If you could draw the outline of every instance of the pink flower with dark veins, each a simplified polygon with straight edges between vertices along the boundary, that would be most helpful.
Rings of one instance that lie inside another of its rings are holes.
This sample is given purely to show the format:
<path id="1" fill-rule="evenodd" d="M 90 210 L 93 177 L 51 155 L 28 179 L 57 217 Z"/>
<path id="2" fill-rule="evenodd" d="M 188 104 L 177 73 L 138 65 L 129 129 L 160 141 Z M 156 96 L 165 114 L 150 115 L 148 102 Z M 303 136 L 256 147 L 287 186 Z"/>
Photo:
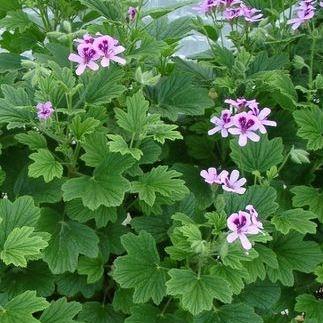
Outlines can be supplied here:
<path id="1" fill-rule="evenodd" d="M 240 16 L 244 17 L 244 19 L 248 22 L 257 22 L 261 20 L 263 16 L 263 14 L 259 13 L 262 11 L 255 8 L 251 8 L 247 6 L 243 5 L 241 5 L 240 8 Z"/>
<path id="2" fill-rule="evenodd" d="M 231 115 L 231 114 L 230 110 L 224 110 L 221 112 L 221 116 L 220 118 L 216 117 L 212 117 L 210 121 L 212 123 L 216 126 L 215 127 L 208 131 L 208 135 L 212 135 L 220 131 L 221 131 L 221 136 L 223 137 L 227 137 L 228 135 L 228 131 L 227 129 L 231 127 L 233 124 L 233 118 Z"/>
<path id="3" fill-rule="evenodd" d="M 48 101 L 44 103 L 38 103 L 36 107 L 37 111 L 38 118 L 41 120 L 45 120 L 49 119 L 52 115 L 54 111 L 53 106 L 52 108 L 52 103 L 49 101 Z"/>
<path id="4" fill-rule="evenodd" d="M 200 172 L 200 176 L 203 177 L 205 182 L 212 185 L 213 184 L 221 184 L 222 182 L 222 178 L 225 174 L 226 171 L 222 171 L 219 175 L 217 172 L 216 168 L 210 167 L 212 168 L 208 168 L 208 170 L 203 170 Z"/>
<path id="5" fill-rule="evenodd" d="M 243 97 L 242 97 L 235 100 L 231 99 L 226 99 L 224 102 L 230 105 L 230 108 L 232 108 L 236 111 L 238 112 L 242 112 L 244 109 L 254 107 L 254 106 L 258 107 L 259 103 L 254 99 L 255 100 L 248 100 Z"/>
<path id="6" fill-rule="evenodd" d="M 129 7 L 128 12 L 128 16 L 130 21 L 134 21 L 136 19 L 137 13 L 137 9 L 134 7 Z"/>
<path id="7" fill-rule="evenodd" d="M 258 123 L 259 131 L 263 134 L 267 133 L 265 126 L 271 126 L 276 127 L 277 125 L 278 124 L 274 121 L 268 120 L 267 118 L 271 112 L 271 109 L 267 108 L 264 108 L 260 110 L 259 108 L 254 106 L 250 109 L 252 110 L 248 112 L 253 115 L 258 119 Z"/>
<path id="8" fill-rule="evenodd" d="M 242 112 L 234 116 L 234 128 L 229 128 L 228 130 L 231 134 L 240 136 L 239 137 L 239 141 L 238 142 L 241 147 L 245 146 L 249 138 L 252 141 L 257 142 L 260 140 L 260 136 L 254 132 L 259 129 L 259 124 L 258 119 L 254 116 L 246 112 Z"/>
<path id="9" fill-rule="evenodd" d="M 114 38 L 107 35 L 103 36 L 101 36 L 95 39 L 93 46 L 99 53 L 102 57 L 101 64 L 104 68 L 110 65 L 110 61 L 113 61 L 118 63 L 122 65 L 126 64 L 126 60 L 118 56 L 117 55 L 125 51 L 125 47 L 118 45 L 118 40 L 114 39 Z"/>
<path id="10" fill-rule="evenodd" d="M 74 41 L 79 43 L 82 44 L 93 44 L 95 38 L 88 34 L 86 34 L 82 37 L 84 38 L 82 39 L 79 38 L 74 40 Z"/>
<path id="11" fill-rule="evenodd" d="M 248 205 L 247 204 L 246 209 L 250 215 L 251 216 L 251 220 L 252 224 L 254 224 L 260 231 L 263 230 L 263 225 L 259 219 L 259 217 L 258 213 L 254 207 L 253 205 Z"/>
<path id="12" fill-rule="evenodd" d="M 203 0 L 198 6 L 193 8 L 194 9 L 200 12 L 200 13 L 207 14 L 209 13 L 217 7 L 221 5 L 222 3 L 222 1 L 220 0 Z"/>
<path id="13" fill-rule="evenodd" d="M 291 28 L 294 30 L 298 29 L 301 25 L 305 23 L 309 20 L 313 18 L 315 14 L 315 1 L 307 0 L 303 1 L 301 1 L 296 9 L 296 18 L 291 19 L 287 21 L 287 24 L 291 24 L 292 26 Z"/>
<path id="14" fill-rule="evenodd" d="M 230 21 L 239 17 L 240 17 L 241 14 L 239 6 L 238 8 L 232 8 L 228 7 L 224 10 L 223 15 L 223 16 L 225 19 Z"/>
<path id="15" fill-rule="evenodd" d="M 248 235 L 252 235 L 257 234 L 261 231 L 251 222 L 250 214 L 243 211 L 238 211 L 240 212 L 231 214 L 227 220 L 227 226 L 232 232 L 228 234 L 227 239 L 228 243 L 232 243 L 236 240 L 239 239 L 242 245 L 245 250 L 249 250 L 253 247 L 247 236 Z"/>
<path id="16" fill-rule="evenodd" d="M 96 50 L 92 44 L 88 43 L 89 44 L 83 44 L 83 43 L 77 46 L 78 55 L 71 53 L 68 58 L 70 61 L 75 62 L 79 64 L 76 70 L 76 75 L 80 75 L 84 72 L 87 67 L 95 71 L 99 69 L 99 66 L 95 61 L 99 59 L 100 57 L 98 50 Z"/>
<path id="17" fill-rule="evenodd" d="M 225 171 L 224 170 L 221 174 L 221 182 L 223 190 L 228 191 L 226 192 L 231 192 L 239 194 L 244 194 L 247 188 L 241 187 L 247 183 L 246 178 L 242 178 L 238 179 L 240 174 L 238 170 L 233 170 L 229 176 L 229 172 Z"/>

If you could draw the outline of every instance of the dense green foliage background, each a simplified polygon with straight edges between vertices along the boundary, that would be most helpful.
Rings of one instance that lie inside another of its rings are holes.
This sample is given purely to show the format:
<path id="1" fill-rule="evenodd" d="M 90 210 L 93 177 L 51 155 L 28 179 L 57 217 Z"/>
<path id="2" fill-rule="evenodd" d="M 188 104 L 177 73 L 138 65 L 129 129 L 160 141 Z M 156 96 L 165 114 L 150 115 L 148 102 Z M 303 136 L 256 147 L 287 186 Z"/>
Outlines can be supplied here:
<path id="1" fill-rule="evenodd" d="M 308 323 L 323 323 L 323 194 L 321 190 L 323 157 L 322 65 L 323 47 L 322 10 L 318 10 L 310 25 L 293 32 L 280 15 L 296 1 L 249 0 L 245 2 L 263 11 L 264 18 L 260 23 L 232 30 L 227 36 L 237 48 L 231 50 L 220 45 L 222 22 L 209 22 L 198 15 L 169 21 L 166 15 L 182 5 L 148 10 L 141 1 L 109 0 L 0 0 L 0 27 L 4 28 L 0 45 L 6 52 L 0 53 L 1 198 L 0 210 L 0 323 L 145 322 L 243 323 L 304 321 Z M 208 136 L 210 117 L 224 109 L 224 99 L 243 97 L 256 99 L 272 109 L 271 119 L 278 123 L 258 143 L 250 142 L 242 149 L 234 137 Z M 75 75 L 75 66 L 66 58 L 75 49 L 73 41 L 86 33 L 112 35 L 125 49 L 126 66 L 113 64 L 96 72 L 87 71 L 79 77 Z M 232 213 L 244 208 L 248 204 L 254 204 L 265 227 L 265 234 L 252 237 L 253 247 L 247 254 L 238 243 L 227 244 L 226 218 Z M 207 185 L 200 176 L 200 170 L 208 168 L 239 169 L 248 181 L 245 195 L 230 194 Z M 176 56 L 180 40 L 194 31 L 206 35 L 210 50 L 185 59 Z M 37 120 L 35 104 L 51 100 L 55 111 L 53 117 L 45 122 Z M 139 12 L 135 21 L 129 21 L 127 10 L 130 5 L 137 7 Z M 32 59 L 25 55 L 31 50 Z"/>

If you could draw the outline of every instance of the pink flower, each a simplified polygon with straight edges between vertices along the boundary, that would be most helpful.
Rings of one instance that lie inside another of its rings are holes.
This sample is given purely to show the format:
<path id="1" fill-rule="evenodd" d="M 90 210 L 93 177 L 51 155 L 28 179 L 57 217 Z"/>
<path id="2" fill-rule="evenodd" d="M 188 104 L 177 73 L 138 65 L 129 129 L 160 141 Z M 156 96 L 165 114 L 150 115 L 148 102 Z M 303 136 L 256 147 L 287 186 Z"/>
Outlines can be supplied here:
<path id="1" fill-rule="evenodd" d="M 226 99 L 224 102 L 230 105 L 230 108 L 233 108 L 235 111 L 240 112 L 246 108 L 251 108 L 255 106 L 258 107 L 259 103 L 255 100 L 248 100 L 242 97 L 235 100 L 231 99 Z"/>
<path id="2" fill-rule="evenodd" d="M 116 56 L 119 54 L 125 51 L 124 47 L 118 45 L 118 40 L 117 40 L 112 37 L 105 35 L 106 36 L 101 36 L 95 39 L 93 46 L 100 54 L 103 58 L 102 57 L 101 63 L 102 67 L 106 67 L 110 65 L 110 61 L 114 61 L 118 63 L 123 65 L 127 62 L 123 58 Z"/>
<path id="3" fill-rule="evenodd" d="M 227 129 L 233 125 L 233 119 L 229 110 L 224 110 L 221 112 L 221 116 L 220 118 L 216 117 L 212 117 L 210 121 L 212 123 L 216 126 L 215 127 L 208 131 L 208 135 L 212 135 L 220 131 L 223 138 L 228 136 L 228 131 Z"/>
<path id="4" fill-rule="evenodd" d="M 224 6 L 228 7 L 239 4 L 242 2 L 239 0 L 222 0 L 221 2 Z"/>
<path id="5" fill-rule="evenodd" d="M 230 192 L 233 192 L 239 194 L 244 194 L 246 190 L 243 186 L 246 182 L 246 179 L 244 178 L 239 179 L 239 175 L 240 175 L 238 170 L 233 170 L 230 175 L 230 177 L 228 171 L 223 171 L 221 174 L 221 182 L 223 190 Z"/>
<path id="6" fill-rule="evenodd" d="M 213 10 L 218 6 L 222 4 L 222 1 L 220 0 L 204 0 L 197 6 L 199 7 L 194 7 L 194 9 L 204 14 L 210 13 Z"/>
<path id="7" fill-rule="evenodd" d="M 252 224 L 256 226 L 259 230 L 260 232 L 263 228 L 263 224 L 259 221 L 258 217 L 258 213 L 255 209 L 253 205 L 248 205 L 247 204 L 246 209 L 250 215 L 251 216 L 251 220 Z"/>
<path id="8" fill-rule="evenodd" d="M 301 1 L 296 9 L 296 13 L 297 17 L 289 20 L 288 19 L 287 24 L 292 24 L 292 29 L 294 30 L 298 29 L 301 25 L 314 17 L 315 11 L 315 1 L 307 0 L 303 1 Z"/>
<path id="9" fill-rule="evenodd" d="M 98 64 L 94 62 L 100 58 L 100 56 L 99 52 L 95 49 L 93 45 L 89 43 L 82 43 L 77 47 L 78 55 L 71 53 L 68 58 L 70 61 L 75 62 L 79 64 L 76 70 L 76 75 L 80 75 L 85 71 L 86 67 L 90 68 L 90 69 L 95 71 L 99 69 L 99 68 Z"/>
<path id="10" fill-rule="evenodd" d="M 130 21 L 134 21 L 136 19 L 137 13 L 137 9 L 134 7 L 129 7 L 128 12 L 128 16 Z"/>
<path id="11" fill-rule="evenodd" d="M 240 17 L 241 11 L 240 13 L 240 9 L 239 7 L 237 8 L 226 8 L 223 13 L 223 16 L 225 19 L 230 21 L 239 17 Z"/>
<path id="12" fill-rule="evenodd" d="M 258 119 L 254 116 L 246 112 L 242 112 L 234 116 L 234 122 L 235 128 L 231 128 L 228 130 L 231 134 L 235 135 L 239 135 L 239 145 L 242 147 L 246 145 L 249 138 L 252 141 L 257 142 L 260 140 L 260 136 L 254 132 L 258 130 L 259 124 Z"/>
<path id="13" fill-rule="evenodd" d="M 244 17 L 245 20 L 249 22 L 256 22 L 260 21 L 263 16 L 264 15 L 260 13 L 261 11 L 254 8 L 251 8 L 244 5 L 241 5 L 240 8 L 240 16 Z"/>
<path id="14" fill-rule="evenodd" d="M 258 228 L 253 224 L 250 218 L 250 214 L 243 211 L 238 211 L 240 212 L 231 214 L 227 220 L 227 226 L 232 232 L 228 234 L 227 239 L 228 243 L 232 243 L 239 238 L 243 248 L 247 250 L 252 248 L 251 244 L 246 235 L 252 234 L 250 235 L 256 234 L 260 232 Z"/>
<path id="15" fill-rule="evenodd" d="M 79 39 L 79 38 L 74 40 L 74 41 L 79 43 L 82 44 L 93 44 L 94 40 L 94 37 L 90 36 L 92 35 L 86 34 L 83 37 L 83 39 Z"/>
<path id="16" fill-rule="evenodd" d="M 54 110 L 50 101 L 48 101 L 44 103 L 38 103 L 36 107 L 37 111 L 38 118 L 41 120 L 46 120 L 51 117 L 52 113 L 53 115 Z"/>
<path id="17" fill-rule="evenodd" d="M 205 182 L 212 185 L 213 184 L 221 184 L 222 182 L 222 177 L 228 172 L 224 171 L 223 171 L 219 174 L 217 174 L 217 172 L 216 168 L 210 167 L 212 168 L 208 168 L 208 170 L 202 170 L 200 173 L 201 177 L 203 177 Z"/>
<path id="18" fill-rule="evenodd" d="M 277 125 L 277 123 L 275 121 L 267 120 L 267 118 L 271 112 L 271 109 L 267 108 L 263 108 L 261 111 L 258 107 L 253 107 L 249 113 L 250 113 L 255 116 L 258 120 L 258 123 L 259 131 L 263 134 L 267 133 L 265 126 L 272 126 L 276 127 Z"/>

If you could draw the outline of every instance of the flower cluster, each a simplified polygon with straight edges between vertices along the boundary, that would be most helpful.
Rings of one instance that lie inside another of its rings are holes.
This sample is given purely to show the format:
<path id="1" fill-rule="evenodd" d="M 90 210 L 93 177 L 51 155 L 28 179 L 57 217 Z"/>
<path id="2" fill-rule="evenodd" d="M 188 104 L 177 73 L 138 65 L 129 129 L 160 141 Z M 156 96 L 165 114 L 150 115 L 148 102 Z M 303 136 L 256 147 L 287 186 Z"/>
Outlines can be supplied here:
<path id="1" fill-rule="evenodd" d="M 222 11 L 225 19 L 230 21 L 237 18 L 241 17 L 245 19 L 245 21 L 250 22 L 256 22 L 260 20 L 264 16 L 260 13 L 261 11 L 254 8 L 249 7 L 239 0 L 203 0 L 195 9 L 204 14 L 209 14 L 216 10 Z"/>
<path id="2" fill-rule="evenodd" d="M 260 109 L 259 104 L 256 100 L 247 100 L 244 98 L 239 98 L 236 100 L 228 99 L 224 102 L 230 105 L 230 110 L 226 109 L 222 111 L 220 117 L 212 117 L 210 121 L 216 126 L 207 132 L 210 136 L 218 132 L 221 132 L 222 137 L 227 137 L 230 132 L 230 134 L 239 136 L 239 146 L 246 146 L 248 139 L 255 142 L 259 142 L 260 137 L 257 133 L 258 131 L 264 135 L 267 131 L 265 126 L 277 126 L 276 122 L 267 119 L 271 111 L 269 108 Z"/>
<path id="3" fill-rule="evenodd" d="M 123 65 L 127 62 L 125 60 L 117 55 L 125 51 L 124 47 L 119 45 L 117 40 L 110 36 L 106 35 L 97 35 L 97 37 L 93 37 L 90 35 L 84 35 L 82 39 L 76 39 L 75 41 L 80 44 L 77 46 L 77 50 L 78 54 L 71 53 L 68 58 L 70 61 L 78 63 L 78 66 L 76 70 L 76 74 L 80 75 L 88 68 L 95 71 L 99 69 L 99 65 L 95 62 L 101 59 L 101 67 L 108 67 L 111 61 L 113 61 Z"/>
<path id="4" fill-rule="evenodd" d="M 48 101 L 44 103 L 38 103 L 36 107 L 37 111 L 37 115 L 40 121 L 41 120 L 45 120 L 49 119 L 52 115 L 54 111 L 53 106 L 52 108 L 52 103 L 49 101 Z"/>
<path id="5" fill-rule="evenodd" d="M 294 30 L 298 29 L 301 25 L 305 23 L 314 17 L 315 12 L 316 8 L 315 9 L 316 1 L 314 0 L 304 0 L 300 1 L 296 9 L 296 17 L 292 19 L 288 20 L 288 22 L 287 23 L 293 25 L 290 27 Z M 322 6 L 322 3 L 320 3 L 320 6 Z"/>
<path id="6" fill-rule="evenodd" d="M 240 175 L 238 170 L 233 170 L 230 175 L 229 172 L 225 170 L 218 174 L 216 168 L 211 167 L 206 170 L 202 170 L 200 173 L 201 177 L 203 177 L 205 182 L 211 185 L 215 184 L 220 185 L 222 185 L 222 189 L 228 192 L 231 192 L 239 194 L 244 194 L 246 190 L 243 186 L 246 182 L 246 178 L 240 178 L 239 180 L 239 175 Z"/>
<path id="7" fill-rule="evenodd" d="M 243 248 L 247 250 L 251 249 L 252 246 L 247 236 L 248 235 L 253 235 L 262 232 L 263 226 L 261 222 L 258 217 L 258 213 L 252 205 L 247 205 L 245 211 L 239 211 L 238 213 L 234 213 L 229 216 L 227 220 L 227 226 L 232 232 L 228 234 L 227 239 L 228 243 L 232 243 L 239 238 Z"/>

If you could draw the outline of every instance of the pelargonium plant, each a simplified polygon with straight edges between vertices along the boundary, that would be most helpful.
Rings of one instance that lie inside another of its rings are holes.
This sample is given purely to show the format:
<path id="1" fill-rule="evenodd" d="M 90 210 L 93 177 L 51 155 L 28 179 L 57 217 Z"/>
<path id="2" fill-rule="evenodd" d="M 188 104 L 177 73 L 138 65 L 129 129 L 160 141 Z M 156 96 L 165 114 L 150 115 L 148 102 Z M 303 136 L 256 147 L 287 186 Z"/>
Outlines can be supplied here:
<path id="1" fill-rule="evenodd" d="M 207 1 L 179 1 L 168 7 L 152 7 L 148 0 L 1 0 L 0 5 L 0 186 L 0 323 L 90 323 L 94 322 L 129 323 L 247 323 L 292 322 L 323 323 L 323 197 L 322 187 L 323 143 L 322 1 L 213 0 Z M 202 41 L 205 52 L 187 44 L 196 38 Z"/>

